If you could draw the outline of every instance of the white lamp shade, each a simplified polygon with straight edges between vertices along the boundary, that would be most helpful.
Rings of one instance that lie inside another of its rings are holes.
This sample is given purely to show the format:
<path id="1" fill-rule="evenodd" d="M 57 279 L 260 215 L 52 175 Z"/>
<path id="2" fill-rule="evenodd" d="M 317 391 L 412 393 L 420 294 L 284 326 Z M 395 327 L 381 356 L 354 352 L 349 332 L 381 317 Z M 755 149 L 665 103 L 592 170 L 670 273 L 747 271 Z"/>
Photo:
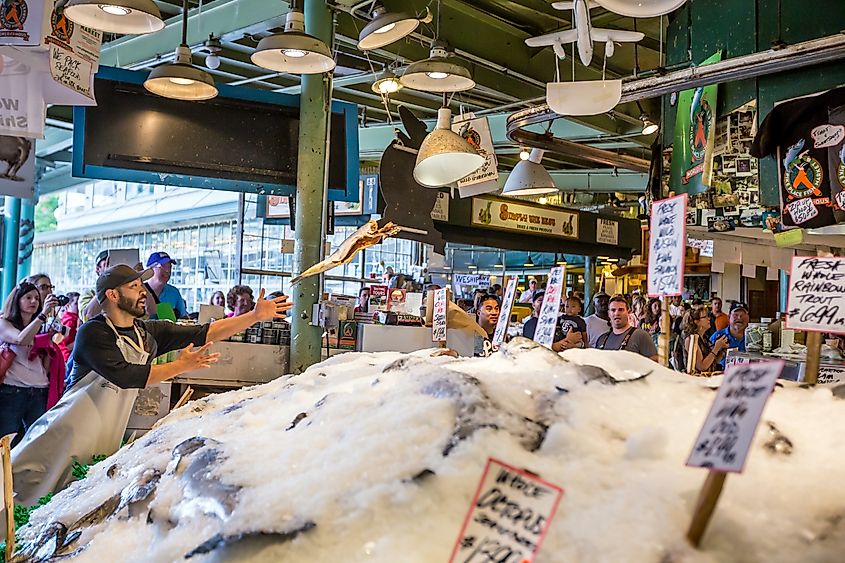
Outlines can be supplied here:
<path id="1" fill-rule="evenodd" d="M 416 90 L 422 91 L 444 93 L 464 91 L 474 88 L 475 84 L 468 69 L 445 58 L 434 57 L 410 64 L 400 79 L 401 83 L 406 87 Z"/>
<path id="2" fill-rule="evenodd" d="M 687 0 L 595 0 L 596 3 L 607 10 L 626 16 L 640 18 L 655 17 L 670 13 L 684 4 Z"/>
<path id="3" fill-rule="evenodd" d="M 369 50 L 379 48 L 395 42 L 409 35 L 418 27 L 420 20 L 404 13 L 397 13 L 385 12 L 383 8 L 377 7 L 374 11 L 374 18 L 362 30 L 359 35 L 358 48 L 362 50 Z"/>
<path id="4" fill-rule="evenodd" d="M 121 34 L 143 34 L 156 32 L 163 29 L 165 25 L 158 8 L 152 0 L 69 0 L 64 9 L 64 14 L 72 21 L 80 25 L 106 32 Z"/>
<path id="5" fill-rule="evenodd" d="M 256 50 L 251 56 L 252 62 L 259 66 L 273 71 L 300 74 L 314 74 L 332 71 L 337 66 L 326 44 L 318 39 L 305 33 L 295 32 L 284 32 L 263 38 L 259 43 Z"/>
<path id="6" fill-rule="evenodd" d="M 454 183 L 479 169 L 484 163 L 486 159 L 481 155 L 464 139 L 451 130 L 451 111 L 447 108 L 441 108 L 438 112 L 438 121 L 434 130 L 426 136 L 419 150 L 413 174 L 415 180 L 420 184 L 427 187 L 441 187 Z"/>
<path id="7" fill-rule="evenodd" d="M 210 74 L 191 64 L 191 51 L 186 45 L 180 45 L 176 50 L 176 59 L 174 63 L 164 64 L 152 70 L 144 83 L 145 89 L 160 96 L 173 99 L 196 101 L 214 98 L 218 95 L 218 91 Z"/>
<path id="8" fill-rule="evenodd" d="M 552 193 L 558 190 L 549 172 L 542 166 L 541 162 L 544 151 L 537 149 L 532 149 L 529 159 L 518 162 L 506 180 L 502 194 L 511 196 L 518 195 L 525 196 Z"/>
<path id="9" fill-rule="evenodd" d="M 622 80 L 596 80 L 547 84 L 547 103 L 552 110 L 561 115 L 594 115 L 604 113 L 614 108 L 621 101 L 622 85 Z"/>

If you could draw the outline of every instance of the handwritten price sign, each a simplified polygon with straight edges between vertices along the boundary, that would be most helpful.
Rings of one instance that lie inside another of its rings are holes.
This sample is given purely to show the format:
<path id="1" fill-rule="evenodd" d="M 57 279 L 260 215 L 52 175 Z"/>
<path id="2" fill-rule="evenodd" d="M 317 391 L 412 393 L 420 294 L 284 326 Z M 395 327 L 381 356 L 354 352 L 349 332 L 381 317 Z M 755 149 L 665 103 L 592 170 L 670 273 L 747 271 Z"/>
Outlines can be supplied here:
<path id="1" fill-rule="evenodd" d="M 551 348 L 553 343 L 561 301 L 564 279 L 565 267 L 561 266 L 551 269 L 549 278 L 537 325 L 535 332 L 534 339 L 538 344 Z"/>
<path id="2" fill-rule="evenodd" d="M 687 462 L 688 466 L 703 467 L 722 472 L 741 472 L 743 468 L 760 417 L 777 379 L 783 370 L 784 361 L 768 361 L 748 364 L 736 364 L 728 367 L 715 399 Z"/>
<path id="3" fill-rule="evenodd" d="M 511 466 L 495 459 L 489 458 L 475 495 L 450 558 L 449 563 L 532 563 L 538 553 L 563 494 L 563 489 L 541 479 L 537 476 Z"/>
<path id="4" fill-rule="evenodd" d="M 491 344 L 494 348 L 498 348 L 502 344 L 510 321 L 510 317 L 516 289 L 517 277 L 513 277 L 508 280 L 505 291 L 500 314 Z"/>
<path id="5" fill-rule="evenodd" d="M 648 269 L 648 296 L 656 297 L 682 295 L 685 260 L 686 232 L 687 193 L 682 195 L 654 202 L 651 208 L 649 258 Z"/>
<path id="6" fill-rule="evenodd" d="M 786 323 L 789 329 L 805 330 L 818 332 L 845 333 L 845 257 L 794 257 L 789 284 L 787 315 Z"/>
<path id="7" fill-rule="evenodd" d="M 434 291 L 434 296 L 432 326 L 432 342 L 446 342 L 447 318 L 447 289 L 443 288 Z"/>

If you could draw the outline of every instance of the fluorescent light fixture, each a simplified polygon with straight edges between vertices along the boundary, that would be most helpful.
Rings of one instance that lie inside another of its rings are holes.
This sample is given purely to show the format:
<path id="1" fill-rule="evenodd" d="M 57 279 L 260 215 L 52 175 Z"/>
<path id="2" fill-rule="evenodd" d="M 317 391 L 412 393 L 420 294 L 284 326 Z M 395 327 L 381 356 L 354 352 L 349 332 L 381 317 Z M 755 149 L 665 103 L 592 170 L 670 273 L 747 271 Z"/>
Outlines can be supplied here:
<path id="1" fill-rule="evenodd" d="M 652 121 L 647 113 L 641 113 L 640 118 L 643 124 L 642 135 L 650 135 L 657 132 L 660 126 Z"/>
<path id="2" fill-rule="evenodd" d="M 518 195 L 522 196 L 547 194 L 558 191 L 551 176 L 541 164 L 544 150 L 534 148 L 531 152 L 528 160 L 518 162 L 508 177 L 503 188 L 502 195 L 511 196 Z"/>
<path id="3" fill-rule="evenodd" d="M 443 93 L 465 91 L 475 87 L 475 82 L 467 68 L 450 60 L 452 57 L 445 42 L 433 41 L 429 58 L 413 63 L 407 67 L 400 80 L 404 87 L 420 91 Z"/>
<path id="4" fill-rule="evenodd" d="M 425 20 L 430 21 L 429 15 L 422 19 L 411 16 L 405 13 L 389 12 L 380 4 L 376 4 L 371 14 L 373 19 L 360 31 L 358 42 L 358 48 L 365 51 L 382 47 L 395 42 L 409 35 L 419 26 L 420 22 Z"/>
<path id="5" fill-rule="evenodd" d="M 420 184 L 427 187 L 442 187 L 453 183 L 476 171 L 484 164 L 485 160 L 466 140 L 452 131 L 451 126 L 451 111 L 447 108 L 441 108 L 438 112 L 438 119 L 435 128 L 424 139 L 418 152 L 415 167 L 413 173 L 414 179 Z"/>
<path id="6" fill-rule="evenodd" d="M 111 0 L 105 3 L 101 0 L 71 0 L 65 5 L 64 13 L 72 22 L 105 32 L 120 34 L 141 34 L 152 33 L 163 29 L 165 25 L 158 8 L 152 0 Z"/>
<path id="7" fill-rule="evenodd" d="M 284 32 L 271 35 L 262 39 L 250 57 L 252 62 L 257 65 L 270 70 L 295 74 L 315 74 L 333 71 L 336 65 L 328 46 L 321 40 L 304 32 L 304 18 L 303 13 L 297 3 L 293 2 L 290 10 L 287 14 Z"/>
<path id="8" fill-rule="evenodd" d="M 376 93 L 382 95 L 386 95 L 397 92 L 402 88 L 402 84 L 395 74 L 391 71 L 386 69 L 372 85 L 372 90 Z"/>
<path id="9" fill-rule="evenodd" d="M 471 260 L 467 265 L 467 268 L 470 270 L 476 270 L 477 268 L 477 266 L 474 261 Z"/>

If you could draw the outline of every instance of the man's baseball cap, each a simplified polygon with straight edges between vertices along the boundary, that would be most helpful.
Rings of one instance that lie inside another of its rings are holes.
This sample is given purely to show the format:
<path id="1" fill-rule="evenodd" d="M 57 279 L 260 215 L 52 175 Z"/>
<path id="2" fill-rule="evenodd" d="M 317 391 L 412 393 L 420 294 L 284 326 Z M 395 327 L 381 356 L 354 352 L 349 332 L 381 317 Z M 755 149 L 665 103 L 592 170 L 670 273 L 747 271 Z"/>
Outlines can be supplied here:
<path id="1" fill-rule="evenodd" d="M 165 252 L 155 252 L 150 255 L 147 261 L 146 265 L 148 268 L 155 265 L 161 266 L 169 263 L 178 264 L 178 261 L 172 258 Z"/>
<path id="2" fill-rule="evenodd" d="M 731 313 L 736 310 L 740 309 L 743 310 L 747 313 L 748 313 L 748 307 L 745 303 L 739 302 L 733 302 L 730 307 L 730 311 Z"/>
<path id="3" fill-rule="evenodd" d="M 109 255 L 109 251 L 107 250 L 102 250 L 96 257 L 95 264 L 98 264 L 103 261 L 107 259 Z"/>
<path id="4" fill-rule="evenodd" d="M 96 295 L 99 302 L 102 303 L 106 301 L 106 291 L 110 289 L 115 289 L 138 279 L 145 281 L 149 280 L 153 275 L 153 271 L 148 268 L 141 271 L 137 271 L 129 266 L 124 264 L 120 264 L 115 266 L 110 267 L 99 276 L 96 283 Z"/>

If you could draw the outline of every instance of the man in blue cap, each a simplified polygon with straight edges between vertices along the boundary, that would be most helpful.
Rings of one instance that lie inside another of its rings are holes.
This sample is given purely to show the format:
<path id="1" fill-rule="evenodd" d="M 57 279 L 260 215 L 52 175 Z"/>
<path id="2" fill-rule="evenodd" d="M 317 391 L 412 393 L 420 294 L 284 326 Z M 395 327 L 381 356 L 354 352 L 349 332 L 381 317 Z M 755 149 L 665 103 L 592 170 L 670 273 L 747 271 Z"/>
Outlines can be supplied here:
<path id="1" fill-rule="evenodd" d="M 147 300 L 146 309 L 149 316 L 153 319 L 169 317 L 171 310 L 175 319 L 184 318 L 188 316 L 186 303 L 177 288 L 168 283 L 171 278 L 173 265 L 179 263 L 165 252 L 153 252 L 149 257 L 146 264 L 146 268 L 152 268 L 153 275 L 145 285 L 151 299 Z"/>

